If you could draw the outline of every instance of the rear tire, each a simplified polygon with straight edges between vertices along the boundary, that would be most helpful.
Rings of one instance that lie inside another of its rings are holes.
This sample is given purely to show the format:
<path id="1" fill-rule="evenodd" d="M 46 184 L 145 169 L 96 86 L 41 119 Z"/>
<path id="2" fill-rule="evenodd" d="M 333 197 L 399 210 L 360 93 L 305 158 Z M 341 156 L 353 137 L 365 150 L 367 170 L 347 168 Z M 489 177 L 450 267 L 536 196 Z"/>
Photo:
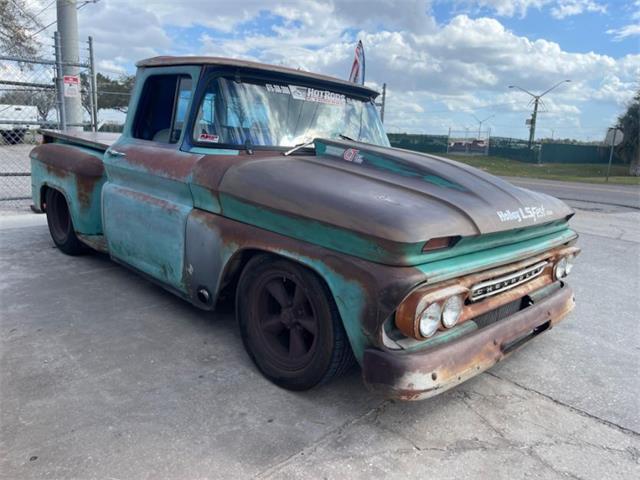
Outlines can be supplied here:
<path id="1" fill-rule="evenodd" d="M 63 194 L 56 190 L 48 188 L 45 196 L 47 221 L 51 237 L 57 247 L 63 252 L 69 255 L 80 255 L 84 250 L 83 245 L 76 236 L 72 220 L 66 199 Z"/>
<path id="2" fill-rule="evenodd" d="M 290 390 L 306 390 L 326 382 L 348 370 L 354 363 L 353 354 L 332 296 L 322 281 L 311 271 L 297 264 L 281 258 L 264 254 L 253 258 L 245 267 L 239 281 L 236 297 L 236 312 L 244 344 L 249 355 L 262 374 L 275 384 Z"/>

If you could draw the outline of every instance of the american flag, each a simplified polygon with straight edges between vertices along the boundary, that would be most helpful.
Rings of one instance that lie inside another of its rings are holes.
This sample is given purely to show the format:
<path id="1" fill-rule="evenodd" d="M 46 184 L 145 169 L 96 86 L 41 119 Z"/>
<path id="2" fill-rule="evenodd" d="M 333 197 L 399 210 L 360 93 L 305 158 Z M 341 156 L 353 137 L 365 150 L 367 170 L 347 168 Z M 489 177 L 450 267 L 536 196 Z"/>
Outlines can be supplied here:
<path id="1" fill-rule="evenodd" d="M 365 59 L 364 48 L 361 40 L 359 40 L 357 45 L 355 49 L 355 57 L 352 65 L 351 72 L 349 77 L 349 81 L 356 83 L 360 83 L 364 85 L 365 75 Z"/>

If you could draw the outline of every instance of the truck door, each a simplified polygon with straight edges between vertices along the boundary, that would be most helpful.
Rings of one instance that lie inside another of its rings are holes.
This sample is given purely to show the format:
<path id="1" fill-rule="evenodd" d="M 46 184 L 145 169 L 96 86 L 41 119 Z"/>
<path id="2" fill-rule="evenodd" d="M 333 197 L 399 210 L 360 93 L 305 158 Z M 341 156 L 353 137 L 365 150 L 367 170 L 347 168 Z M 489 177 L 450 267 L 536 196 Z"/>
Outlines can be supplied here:
<path id="1" fill-rule="evenodd" d="M 179 149 L 184 134 L 183 129 L 200 71 L 199 67 L 168 67 L 164 68 L 149 68 L 139 71 L 123 134 L 120 138 L 105 154 L 104 162 L 107 178 L 102 195 L 102 211 L 105 235 L 110 253 L 116 260 L 129 265 L 178 291 L 187 292 L 183 274 L 186 219 L 193 206 L 189 183 L 194 165 L 201 156 L 184 152 Z"/>

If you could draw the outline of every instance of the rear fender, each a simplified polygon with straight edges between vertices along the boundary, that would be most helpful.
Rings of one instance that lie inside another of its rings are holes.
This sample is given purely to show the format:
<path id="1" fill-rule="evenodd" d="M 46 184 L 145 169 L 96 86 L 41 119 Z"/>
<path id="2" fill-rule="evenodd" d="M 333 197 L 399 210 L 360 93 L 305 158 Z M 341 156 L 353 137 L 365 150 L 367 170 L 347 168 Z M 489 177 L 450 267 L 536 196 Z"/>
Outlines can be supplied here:
<path id="1" fill-rule="evenodd" d="M 43 205 L 44 201 L 42 194 L 44 187 L 56 189 L 65 195 L 76 232 L 88 235 L 102 235 L 102 222 L 100 208 L 102 187 L 105 180 L 104 168 L 102 162 L 102 153 L 88 148 L 50 143 L 38 146 L 30 152 L 31 163 L 32 195 L 34 204 L 38 209 Z"/>

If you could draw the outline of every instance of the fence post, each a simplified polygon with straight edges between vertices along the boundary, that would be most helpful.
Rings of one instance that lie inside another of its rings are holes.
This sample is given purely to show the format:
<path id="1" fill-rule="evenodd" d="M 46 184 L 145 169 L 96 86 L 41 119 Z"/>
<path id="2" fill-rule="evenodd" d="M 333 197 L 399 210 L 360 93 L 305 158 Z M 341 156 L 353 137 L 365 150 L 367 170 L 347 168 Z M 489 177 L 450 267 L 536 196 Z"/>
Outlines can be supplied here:
<path id="1" fill-rule="evenodd" d="M 92 36 L 88 36 L 89 54 L 89 65 L 90 87 L 91 91 L 90 94 L 91 98 L 90 100 L 92 112 L 92 117 L 93 131 L 97 131 L 98 127 L 98 106 L 97 83 L 97 74 L 95 68 L 95 61 L 93 45 L 93 40 Z"/>
<path id="2" fill-rule="evenodd" d="M 56 31 L 54 34 L 55 56 L 56 78 L 56 97 L 58 105 L 59 117 L 59 128 L 65 132 L 67 128 L 66 123 L 66 116 L 64 100 L 64 82 L 62 64 L 61 49 L 60 34 Z"/>

